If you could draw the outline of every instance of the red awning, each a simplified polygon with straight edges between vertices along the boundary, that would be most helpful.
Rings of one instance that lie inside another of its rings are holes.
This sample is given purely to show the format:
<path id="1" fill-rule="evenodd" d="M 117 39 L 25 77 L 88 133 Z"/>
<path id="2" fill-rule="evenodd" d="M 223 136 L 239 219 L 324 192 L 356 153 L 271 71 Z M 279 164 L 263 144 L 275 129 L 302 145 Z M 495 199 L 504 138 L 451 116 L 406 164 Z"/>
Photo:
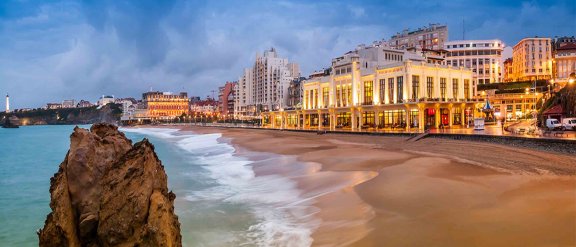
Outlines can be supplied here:
<path id="1" fill-rule="evenodd" d="M 559 115 L 564 114 L 564 111 L 561 105 L 556 105 L 548 109 L 541 114 L 545 115 Z"/>

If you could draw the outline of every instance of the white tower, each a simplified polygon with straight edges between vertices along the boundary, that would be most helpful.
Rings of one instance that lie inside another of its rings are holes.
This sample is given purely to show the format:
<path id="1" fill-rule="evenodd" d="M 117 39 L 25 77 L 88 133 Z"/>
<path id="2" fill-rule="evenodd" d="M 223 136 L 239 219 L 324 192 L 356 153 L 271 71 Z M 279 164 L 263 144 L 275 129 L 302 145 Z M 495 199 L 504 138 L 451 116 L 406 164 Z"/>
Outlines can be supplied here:
<path id="1" fill-rule="evenodd" d="M 10 109 L 9 96 L 7 93 L 6 98 L 6 113 L 9 113 L 10 111 Z"/>

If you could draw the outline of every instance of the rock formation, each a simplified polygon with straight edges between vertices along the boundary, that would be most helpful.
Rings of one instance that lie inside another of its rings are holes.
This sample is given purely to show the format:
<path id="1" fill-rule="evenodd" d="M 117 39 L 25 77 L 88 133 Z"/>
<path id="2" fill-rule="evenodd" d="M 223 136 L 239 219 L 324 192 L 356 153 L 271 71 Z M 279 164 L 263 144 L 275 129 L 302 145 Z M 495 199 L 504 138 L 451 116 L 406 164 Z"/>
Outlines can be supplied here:
<path id="1" fill-rule="evenodd" d="M 108 124 L 95 124 L 88 130 L 76 127 L 71 137 L 70 149 L 65 159 L 60 165 L 58 172 L 51 179 L 50 187 L 51 199 L 50 206 L 52 211 L 47 217 L 44 227 L 38 232 L 40 246 L 152 246 L 181 246 L 180 226 L 173 205 L 175 195 L 167 190 L 167 177 L 161 162 L 155 154 L 153 145 L 146 139 L 133 145 L 115 126 Z"/>

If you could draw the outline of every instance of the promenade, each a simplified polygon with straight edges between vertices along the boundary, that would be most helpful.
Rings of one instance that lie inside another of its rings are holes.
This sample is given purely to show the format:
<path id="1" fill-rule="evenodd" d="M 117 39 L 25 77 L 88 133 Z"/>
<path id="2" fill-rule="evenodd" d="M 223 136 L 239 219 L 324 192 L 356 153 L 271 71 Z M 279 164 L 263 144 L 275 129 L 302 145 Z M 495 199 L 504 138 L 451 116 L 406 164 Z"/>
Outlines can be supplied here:
<path id="1" fill-rule="evenodd" d="M 417 129 L 412 129 L 408 131 L 401 129 L 386 129 L 364 128 L 360 130 L 353 130 L 349 128 L 343 128 L 332 130 L 328 127 L 322 127 L 298 128 L 294 127 L 282 128 L 274 128 L 267 126 L 262 127 L 257 125 L 238 123 L 184 123 L 178 125 L 208 126 L 215 127 L 240 128 L 279 130 L 314 132 L 329 133 L 365 134 L 386 135 L 414 135 L 421 134 L 425 132 L 430 134 L 439 135 L 459 135 L 482 136 L 499 136 L 538 139 L 576 140 L 576 131 L 571 130 L 559 131 L 549 131 L 542 129 L 535 130 L 531 121 L 522 121 L 506 125 L 505 129 L 499 124 L 485 126 L 485 130 L 475 130 L 471 125 L 469 128 L 463 127 L 440 129 L 430 129 L 426 131 L 421 131 Z"/>

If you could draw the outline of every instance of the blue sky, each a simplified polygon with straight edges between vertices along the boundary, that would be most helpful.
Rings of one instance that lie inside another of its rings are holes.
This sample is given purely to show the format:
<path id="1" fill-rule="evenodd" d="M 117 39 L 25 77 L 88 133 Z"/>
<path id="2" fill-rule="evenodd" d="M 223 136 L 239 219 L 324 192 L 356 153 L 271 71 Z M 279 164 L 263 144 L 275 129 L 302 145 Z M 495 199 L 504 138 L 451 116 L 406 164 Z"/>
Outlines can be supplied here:
<path id="1" fill-rule="evenodd" d="M 141 93 L 150 89 L 165 91 L 187 91 L 190 95 L 207 96 L 222 83 L 239 78 L 243 68 L 251 66 L 256 53 L 273 46 L 279 51 L 280 55 L 300 64 L 304 74 L 328 66 L 332 58 L 352 49 L 359 44 L 384 39 L 405 28 L 417 28 L 432 23 L 448 24 L 450 40 L 462 39 L 462 20 L 466 21 L 466 39 L 485 39 L 500 38 L 511 47 L 524 36 L 576 36 L 576 0 L 560 1 L 413 1 L 229 1 L 225 0 L 201 1 L 167 0 L 160 1 L 136 0 L 45 1 L 31 0 L 1 0 L 0 5 L 0 93 L 10 92 L 14 108 L 36 107 L 70 98 L 94 101 L 102 94 L 112 94 L 118 97 L 141 97 Z"/>

